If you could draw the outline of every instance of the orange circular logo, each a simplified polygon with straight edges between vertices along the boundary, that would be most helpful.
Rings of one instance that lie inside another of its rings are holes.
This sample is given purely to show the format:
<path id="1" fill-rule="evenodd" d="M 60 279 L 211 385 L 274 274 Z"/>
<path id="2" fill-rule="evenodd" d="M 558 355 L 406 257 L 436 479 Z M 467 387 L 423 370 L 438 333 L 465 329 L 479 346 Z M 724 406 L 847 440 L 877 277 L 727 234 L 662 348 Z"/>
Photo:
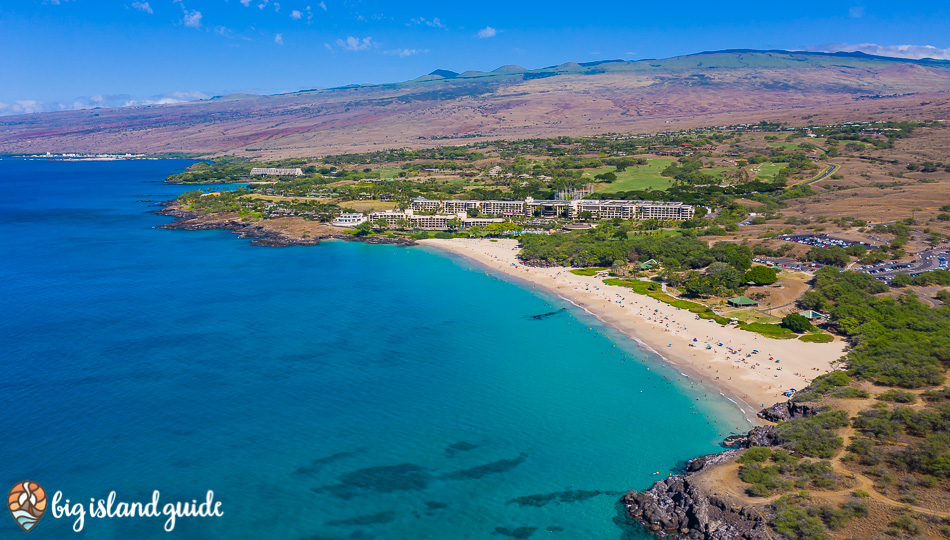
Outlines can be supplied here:
<path id="1" fill-rule="evenodd" d="M 39 521 L 43 516 L 47 507 L 47 496 L 45 491 L 38 483 L 30 481 L 24 481 L 15 485 L 10 491 L 8 497 L 8 507 L 11 514 L 19 526 L 25 531 L 30 531 Z"/>

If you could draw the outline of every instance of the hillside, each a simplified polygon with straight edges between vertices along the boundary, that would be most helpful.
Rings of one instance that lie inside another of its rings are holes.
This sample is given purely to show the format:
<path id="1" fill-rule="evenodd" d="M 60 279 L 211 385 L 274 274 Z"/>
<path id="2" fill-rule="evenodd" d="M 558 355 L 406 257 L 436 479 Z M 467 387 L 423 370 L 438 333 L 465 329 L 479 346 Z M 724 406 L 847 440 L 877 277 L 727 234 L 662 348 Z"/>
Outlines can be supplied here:
<path id="1" fill-rule="evenodd" d="M 950 61 L 889 59 L 857 53 L 819 53 L 731 50 L 655 60 L 572 63 L 532 70 L 507 65 L 490 72 L 437 70 L 409 82 L 368 86 L 353 86 L 269 96 L 227 96 L 185 104 L 58 112 L 0 118 L 0 153 L 117 151 L 234 153 L 269 157 L 312 156 L 398 147 L 427 147 L 489 139 L 647 131 L 770 120 L 799 124 L 850 120 L 867 115 L 885 119 L 950 118 Z"/>

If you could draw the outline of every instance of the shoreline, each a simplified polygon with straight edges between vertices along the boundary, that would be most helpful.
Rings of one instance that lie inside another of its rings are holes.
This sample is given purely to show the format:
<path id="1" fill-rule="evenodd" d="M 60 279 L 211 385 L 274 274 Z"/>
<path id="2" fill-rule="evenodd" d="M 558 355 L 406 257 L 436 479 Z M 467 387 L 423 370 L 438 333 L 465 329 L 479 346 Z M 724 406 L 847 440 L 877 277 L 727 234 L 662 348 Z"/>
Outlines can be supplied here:
<path id="1" fill-rule="evenodd" d="M 760 423 L 756 415 L 759 410 L 787 400 L 782 393 L 789 388 L 803 389 L 817 376 L 833 370 L 832 363 L 844 355 L 845 342 L 839 339 L 825 344 L 807 343 L 796 340 L 776 340 L 733 327 L 726 327 L 700 319 L 693 314 L 622 287 L 606 285 L 596 277 L 578 276 L 561 267 L 531 267 L 521 264 L 517 257 L 517 240 L 500 239 L 495 242 L 484 239 L 420 240 L 418 244 L 460 256 L 502 276 L 552 294 L 581 309 L 678 370 L 693 383 L 716 391 L 734 403 L 753 424 Z M 781 362 L 769 361 L 770 357 Z"/>
<path id="2" fill-rule="evenodd" d="M 230 231 L 238 234 L 240 238 L 251 239 L 251 245 L 274 247 L 305 246 L 316 245 L 323 241 L 334 240 L 372 244 L 385 244 L 407 246 L 415 245 L 416 241 L 406 238 L 392 238 L 372 235 L 360 236 L 343 234 L 342 229 L 335 227 L 315 225 L 306 225 L 317 232 L 303 236 L 293 230 L 293 218 L 285 218 L 282 222 L 278 220 L 270 220 L 266 222 L 245 222 L 236 214 L 208 214 L 204 215 L 191 211 L 181 210 L 176 200 L 157 202 L 163 209 L 151 211 L 158 215 L 175 218 L 173 221 L 156 227 L 173 230 L 211 230 L 216 229 Z"/>

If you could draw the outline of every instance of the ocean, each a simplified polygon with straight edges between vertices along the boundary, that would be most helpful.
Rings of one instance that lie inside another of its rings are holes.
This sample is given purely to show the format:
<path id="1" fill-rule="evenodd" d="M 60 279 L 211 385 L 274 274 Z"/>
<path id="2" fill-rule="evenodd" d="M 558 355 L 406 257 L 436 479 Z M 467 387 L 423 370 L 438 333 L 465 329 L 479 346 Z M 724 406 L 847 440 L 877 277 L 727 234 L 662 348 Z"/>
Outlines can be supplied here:
<path id="1" fill-rule="evenodd" d="M 0 273 L 4 306 L 0 315 L 0 490 L 27 479 L 84 506 L 115 491 L 117 501 L 147 503 L 158 489 L 162 502 L 204 500 L 211 489 L 223 516 L 178 518 L 172 534 L 164 531 L 165 517 L 95 518 L 87 513 L 80 534 L 72 531 L 76 518 L 46 512 L 29 537 L 289 539 L 356 538 L 647 538 L 643 532 L 624 524 L 617 501 L 627 489 L 644 489 L 698 455 L 718 451 L 723 436 L 749 429 L 743 415 L 720 395 L 697 388 L 661 360 L 559 298 L 506 281 L 473 264 L 427 248 L 328 242 L 313 247 L 261 248 L 226 231 L 179 231 L 154 228 L 171 220 L 151 213 L 156 204 L 190 188 L 161 182 L 190 163 L 183 160 L 68 162 L 0 159 Z M 0 520 L 0 536 L 20 534 L 14 520 Z"/>

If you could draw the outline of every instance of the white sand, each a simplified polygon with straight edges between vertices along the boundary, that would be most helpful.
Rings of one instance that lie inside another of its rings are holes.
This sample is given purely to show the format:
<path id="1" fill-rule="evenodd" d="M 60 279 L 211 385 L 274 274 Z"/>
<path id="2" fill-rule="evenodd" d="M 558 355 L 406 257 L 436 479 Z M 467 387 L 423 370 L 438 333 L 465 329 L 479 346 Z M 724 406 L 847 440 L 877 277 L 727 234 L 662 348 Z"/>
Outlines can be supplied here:
<path id="1" fill-rule="evenodd" d="M 499 273 L 525 280 L 556 294 L 587 310 L 605 323 L 652 349 L 702 384 L 714 386 L 740 403 L 747 413 L 786 399 L 782 394 L 789 388 L 802 389 L 817 376 L 832 370 L 832 363 L 843 355 L 846 343 L 839 339 L 827 344 L 805 343 L 796 339 L 786 340 L 770 339 L 755 333 L 697 318 L 695 314 L 636 293 L 628 288 L 606 285 L 599 278 L 573 275 L 565 268 L 537 268 L 524 266 L 517 260 L 517 240 L 504 239 L 494 242 L 483 239 L 430 239 L 420 243 L 467 257 Z"/>

